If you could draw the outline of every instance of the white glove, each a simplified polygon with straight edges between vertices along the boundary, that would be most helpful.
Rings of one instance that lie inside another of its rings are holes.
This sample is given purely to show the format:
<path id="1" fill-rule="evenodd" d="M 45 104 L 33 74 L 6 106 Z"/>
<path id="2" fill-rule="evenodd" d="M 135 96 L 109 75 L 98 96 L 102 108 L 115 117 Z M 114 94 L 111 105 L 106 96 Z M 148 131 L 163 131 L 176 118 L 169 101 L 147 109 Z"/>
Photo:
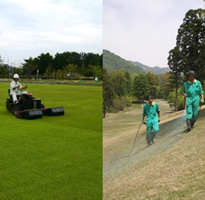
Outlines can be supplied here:
<path id="1" fill-rule="evenodd" d="M 204 99 L 201 99 L 201 103 L 204 103 Z"/>

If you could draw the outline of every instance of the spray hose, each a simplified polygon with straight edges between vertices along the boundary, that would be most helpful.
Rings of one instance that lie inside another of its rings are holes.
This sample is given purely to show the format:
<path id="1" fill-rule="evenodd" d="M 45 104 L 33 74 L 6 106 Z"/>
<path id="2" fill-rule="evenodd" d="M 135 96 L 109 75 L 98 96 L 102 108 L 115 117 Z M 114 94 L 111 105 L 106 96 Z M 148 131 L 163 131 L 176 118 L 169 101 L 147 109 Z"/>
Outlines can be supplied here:
<path id="1" fill-rule="evenodd" d="M 137 131 L 134 141 L 133 145 L 130 152 L 129 153 L 126 157 L 128 157 L 131 153 L 133 149 L 137 139 L 140 128 L 143 123 L 140 123 L 140 124 Z"/>

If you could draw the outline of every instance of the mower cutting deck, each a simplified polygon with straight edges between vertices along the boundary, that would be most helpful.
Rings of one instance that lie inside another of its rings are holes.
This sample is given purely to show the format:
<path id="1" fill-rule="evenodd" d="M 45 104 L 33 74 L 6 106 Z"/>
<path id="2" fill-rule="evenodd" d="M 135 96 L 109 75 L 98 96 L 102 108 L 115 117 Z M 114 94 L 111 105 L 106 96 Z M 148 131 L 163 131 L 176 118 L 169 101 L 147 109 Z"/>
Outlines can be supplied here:
<path id="1" fill-rule="evenodd" d="M 60 115 L 64 115 L 64 109 L 63 107 L 45 108 L 43 104 L 41 103 L 41 99 L 37 99 L 30 93 L 26 94 L 22 94 L 21 96 L 17 96 L 19 102 L 17 104 L 13 103 L 12 97 L 10 95 L 10 98 L 7 98 L 6 103 L 6 107 L 9 112 L 13 113 L 16 117 L 26 119 L 31 119 L 42 118 L 43 115 L 54 116 Z"/>

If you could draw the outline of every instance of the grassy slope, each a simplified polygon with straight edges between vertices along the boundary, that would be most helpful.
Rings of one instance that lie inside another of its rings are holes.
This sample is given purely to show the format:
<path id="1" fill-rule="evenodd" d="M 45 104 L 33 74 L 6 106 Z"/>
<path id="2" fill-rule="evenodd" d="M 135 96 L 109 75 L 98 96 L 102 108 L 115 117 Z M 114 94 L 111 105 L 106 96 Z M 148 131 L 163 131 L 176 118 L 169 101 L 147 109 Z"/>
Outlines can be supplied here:
<path id="1" fill-rule="evenodd" d="M 205 115 L 205 109 L 200 112 L 199 118 L 194 128 L 191 132 L 183 134 L 180 142 L 168 149 L 155 154 L 135 163 L 135 164 L 128 169 L 124 170 L 123 173 L 118 174 L 109 178 L 104 181 L 104 199 L 119 199 L 134 199 L 141 200 L 139 199 L 154 200 L 175 200 L 180 199 L 199 200 L 204 199 L 205 193 L 205 155 L 204 157 L 205 149 L 204 125 Z M 154 145 L 149 148 L 154 148 L 160 145 L 158 140 L 155 145 Z"/>
<path id="2" fill-rule="evenodd" d="M 5 102 L 7 95 L 8 83 L 1 83 L 0 111 L 1 115 L 0 122 L 1 126 L 0 143 L 0 200 L 17 199 L 27 199 L 31 200 L 48 199 L 100 199 L 102 195 L 102 138 L 101 134 L 102 130 L 102 120 L 101 116 L 102 110 L 102 102 L 101 87 L 72 86 L 60 85 L 28 85 L 28 91 L 33 93 L 36 98 L 41 98 L 43 104 L 47 107 L 52 107 L 63 106 L 65 110 L 65 116 L 50 117 L 45 116 L 41 119 L 29 120 L 17 119 L 5 109 Z"/>

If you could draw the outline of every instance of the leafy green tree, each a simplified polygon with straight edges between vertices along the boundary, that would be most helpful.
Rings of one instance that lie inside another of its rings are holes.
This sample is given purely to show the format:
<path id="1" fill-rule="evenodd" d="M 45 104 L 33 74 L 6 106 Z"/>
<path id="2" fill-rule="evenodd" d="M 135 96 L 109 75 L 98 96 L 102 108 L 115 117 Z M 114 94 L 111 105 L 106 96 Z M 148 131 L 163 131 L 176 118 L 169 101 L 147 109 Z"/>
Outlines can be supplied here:
<path id="1" fill-rule="evenodd" d="M 122 110 L 127 106 L 131 105 L 131 100 L 130 96 L 132 95 L 132 81 L 129 73 L 122 70 L 113 71 L 109 73 L 107 71 L 104 67 L 103 72 L 104 70 L 103 79 L 103 97 L 104 101 L 103 106 L 103 110 L 104 116 L 107 111 L 115 112 L 116 111 Z"/>
<path id="2" fill-rule="evenodd" d="M 155 96 L 156 96 L 157 86 L 158 88 L 158 83 L 156 75 L 153 73 L 149 72 L 145 74 L 147 76 L 148 84 L 149 82 L 150 94 L 151 94 Z"/>
<path id="3" fill-rule="evenodd" d="M 168 72 L 166 73 L 165 73 L 159 76 L 159 89 L 161 92 L 162 90 L 164 94 L 163 95 L 164 98 L 166 99 L 168 97 L 169 93 L 172 88 L 172 83 L 171 85 L 170 78 L 171 74 Z"/>
<path id="4" fill-rule="evenodd" d="M 175 48 L 169 51 L 168 64 L 170 68 L 172 71 L 170 73 L 170 77 L 169 79 L 173 89 L 175 88 L 175 105 L 175 111 L 177 111 L 178 105 L 178 90 L 182 83 L 181 82 L 181 72 L 183 69 L 181 60 L 182 56 L 182 55 L 178 47 L 176 46 Z"/>
<path id="5" fill-rule="evenodd" d="M 133 87 L 133 95 L 139 99 L 140 100 L 144 100 L 142 99 L 146 98 L 147 94 L 148 96 L 150 92 L 150 89 L 147 76 L 144 74 L 140 74 L 134 78 Z"/>
<path id="6" fill-rule="evenodd" d="M 177 68 L 178 66 L 178 72 L 182 72 L 186 75 L 189 70 L 194 70 L 198 76 L 198 79 L 202 81 L 204 79 L 205 75 L 205 58 L 204 60 L 205 54 L 205 15 L 204 10 L 200 9 L 196 9 L 198 10 L 189 10 L 186 14 L 182 24 L 178 30 L 178 33 L 176 41 L 176 46 L 170 53 L 175 57 L 175 56 L 179 58 L 170 58 L 172 59 L 170 60 L 176 62 L 173 64 L 179 63 L 174 67 Z"/>
<path id="7" fill-rule="evenodd" d="M 54 65 L 53 70 L 54 68 L 55 80 L 57 77 L 57 72 L 58 70 L 62 70 L 63 68 L 69 64 L 69 61 L 65 54 L 60 53 L 56 53 L 54 59 Z"/>
<path id="8" fill-rule="evenodd" d="M 75 66 L 76 66 L 75 71 L 76 74 L 80 74 L 86 76 L 93 76 L 93 74 L 97 75 L 98 77 L 102 78 L 102 55 L 90 53 L 80 53 L 80 54 L 76 52 L 66 52 L 62 53 L 56 53 L 54 57 L 48 53 L 44 54 L 44 53 L 40 54 L 39 56 L 33 59 L 33 60 L 32 66 L 35 66 L 35 68 L 27 67 L 32 65 L 31 64 L 31 60 L 29 59 L 24 59 L 25 63 L 23 63 L 24 72 L 28 74 L 28 69 L 31 76 L 36 74 L 36 70 L 38 69 L 40 74 L 43 75 L 43 74 L 49 77 L 54 75 L 55 79 L 57 78 L 57 70 L 58 72 L 58 78 L 59 76 L 59 70 L 62 72 L 60 76 L 64 79 L 66 66 L 71 64 Z"/>
<path id="9" fill-rule="evenodd" d="M 183 99 L 182 95 L 177 95 L 177 102 L 176 99 L 176 93 L 175 91 L 171 91 L 169 94 L 169 95 L 167 99 L 168 103 L 174 103 L 175 111 L 182 110 L 183 110 L 185 105 L 184 104 L 184 97 Z"/>
<path id="10" fill-rule="evenodd" d="M 53 56 L 48 53 L 44 54 L 45 53 L 40 54 L 37 58 L 34 59 L 35 65 L 36 65 L 38 70 L 39 70 L 39 73 L 43 75 L 44 74 L 45 74 L 47 70 L 47 74 L 49 70 L 50 73 L 51 73 L 50 71 L 52 71 L 53 63 Z"/>
<path id="11" fill-rule="evenodd" d="M 129 72 L 125 71 L 125 79 L 126 83 L 125 81 L 126 85 L 126 94 L 130 96 L 131 96 L 133 91 L 132 82 L 131 76 Z"/>
<path id="12" fill-rule="evenodd" d="M 36 69 L 36 65 L 34 59 L 31 57 L 28 59 L 23 60 L 26 62 L 23 64 L 23 68 L 24 74 L 27 74 L 29 80 L 31 77 L 32 72 Z"/>
<path id="13" fill-rule="evenodd" d="M 13 68 L 13 74 L 17 74 L 16 73 L 20 75 L 21 76 L 23 72 L 21 68 L 18 67 L 14 67 L 16 68 Z"/>
<path id="14" fill-rule="evenodd" d="M 98 55 L 100 54 L 87 53 L 89 54 L 85 54 L 84 57 L 84 62 L 83 60 L 84 68 L 84 75 L 86 76 L 90 76 L 90 77 L 94 75 L 95 75 L 95 70 L 97 66 L 100 66 L 102 70 L 102 56 Z"/>
<path id="15" fill-rule="evenodd" d="M 65 66 L 64 69 L 64 73 L 69 74 L 69 76 L 70 80 L 75 79 L 76 69 L 77 71 L 77 65 L 73 64 L 69 64 Z"/>
<path id="16" fill-rule="evenodd" d="M 113 89 L 116 95 L 119 97 L 126 95 L 126 79 L 124 70 L 116 70 L 118 71 L 113 71 L 108 74 L 110 75 Z"/>
<path id="17" fill-rule="evenodd" d="M 97 77 L 101 79 L 102 79 L 103 73 L 101 66 L 97 66 L 95 69 L 95 77 Z"/>
<path id="18" fill-rule="evenodd" d="M 135 73 L 131 73 L 131 75 L 130 75 L 132 80 L 132 82 L 137 75 L 138 77 L 138 73 L 134 72 Z"/>
<path id="19" fill-rule="evenodd" d="M 105 118 L 107 110 L 113 105 L 114 93 L 112 85 L 111 79 L 108 73 L 107 72 L 107 71 L 104 67 L 103 72 L 103 118 Z"/>
<path id="20" fill-rule="evenodd" d="M 7 75 L 8 77 L 8 72 L 7 65 L 6 65 L 2 63 L 0 66 L 0 74 L 2 78 L 3 76 L 3 80 Z"/>

